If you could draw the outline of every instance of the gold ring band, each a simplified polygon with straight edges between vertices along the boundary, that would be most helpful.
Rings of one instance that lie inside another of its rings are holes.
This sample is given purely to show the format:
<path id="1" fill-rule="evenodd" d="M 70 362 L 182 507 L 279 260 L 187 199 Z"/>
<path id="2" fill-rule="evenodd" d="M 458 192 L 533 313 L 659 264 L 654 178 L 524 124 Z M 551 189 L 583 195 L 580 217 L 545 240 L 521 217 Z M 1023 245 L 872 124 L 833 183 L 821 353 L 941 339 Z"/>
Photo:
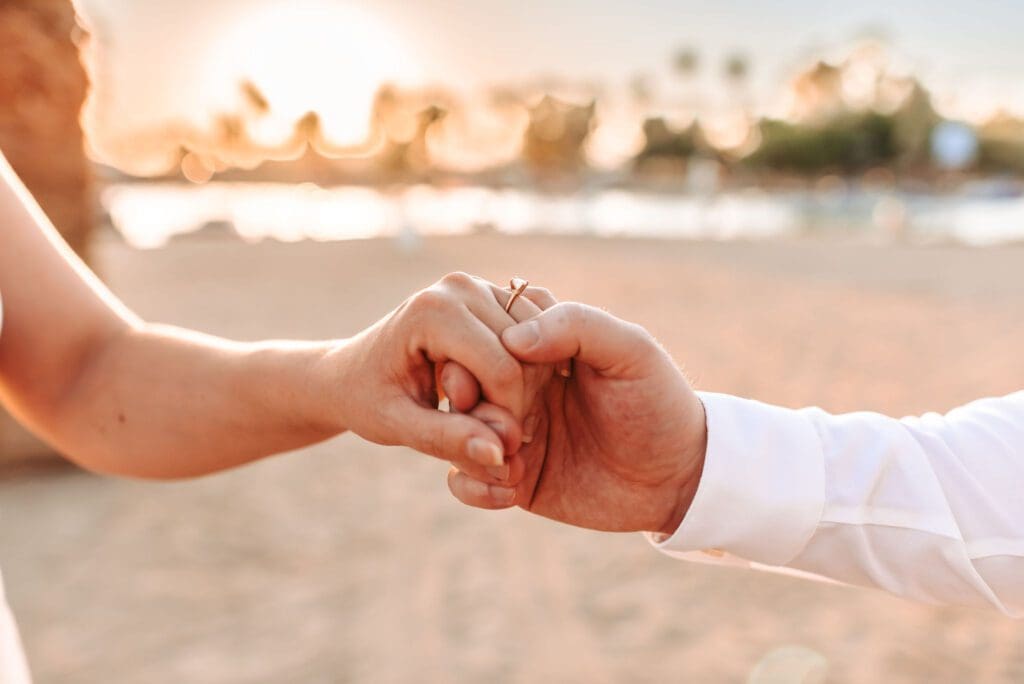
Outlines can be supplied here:
<path id="1" fill-rule="evenodd" d="M 510 282 L 511 295 L 504 308 L 504 312 L 509 313 L 516 300 L 525 292 L 529 285 L 529 281 L 518 277 L 513 277 Z"/>

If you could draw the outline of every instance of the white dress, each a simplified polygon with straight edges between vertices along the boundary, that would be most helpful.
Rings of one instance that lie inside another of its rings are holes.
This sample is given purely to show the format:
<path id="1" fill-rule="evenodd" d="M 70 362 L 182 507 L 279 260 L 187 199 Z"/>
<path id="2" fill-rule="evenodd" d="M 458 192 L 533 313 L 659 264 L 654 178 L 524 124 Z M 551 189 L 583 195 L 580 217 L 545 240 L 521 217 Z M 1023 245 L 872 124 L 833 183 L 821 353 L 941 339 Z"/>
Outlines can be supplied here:
<path id="1" fill-rule="evenodd" d="M 6 602 L 3 589 L 2 578 L 0 576 L 0 684 L 26 684 L 30 683 L 30 677 L 16 626 L 11 612 Z"/>
<path id="2" fill-rule="evenodd" d="M 0 575 L 0 684 L 26 684 L 30 682 L 30 677 L 17 629 L 11 612 L 7 604 L 3 587 L 2 575 Z M 2 330 L 3 314 L 2 299 L 0 299 L 0 330 Z"/>

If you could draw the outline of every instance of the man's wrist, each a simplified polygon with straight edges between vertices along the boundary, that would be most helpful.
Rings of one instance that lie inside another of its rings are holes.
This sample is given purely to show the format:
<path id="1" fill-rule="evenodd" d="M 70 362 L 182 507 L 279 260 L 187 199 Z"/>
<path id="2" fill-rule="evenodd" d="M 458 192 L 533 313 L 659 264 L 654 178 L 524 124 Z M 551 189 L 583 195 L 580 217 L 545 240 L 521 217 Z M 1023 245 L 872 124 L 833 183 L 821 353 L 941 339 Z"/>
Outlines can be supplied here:
<path id="1" fill-rule="evenodd" d="M 703 392 L 700 398 L 705 407 L 708 435 L 707 454 L 696 494 L 677 530 L 659 546 L 672 554 L 717 548 L 743 559 L 771 565 L 785 565 L 805 546 L 820 521 L 825 494 L 823 447 L 817 429 L 807 413 L 722 394 Z"/>
<path id="2" fill-rule="evenodd" d="M 691 419 L 683 422 L 684 436 L 688 445 L 679 455 L 679 476 L 670 493 L 671 499 L 671 512 L 656 532 L 666 536 L 671 536 L 681 524 L 692 504 L 700 483 L 707 451 L 707 430 L 705 409 L 701 400 L 694 395 L 693 402 L 694 408 L 690 412 Z"/>

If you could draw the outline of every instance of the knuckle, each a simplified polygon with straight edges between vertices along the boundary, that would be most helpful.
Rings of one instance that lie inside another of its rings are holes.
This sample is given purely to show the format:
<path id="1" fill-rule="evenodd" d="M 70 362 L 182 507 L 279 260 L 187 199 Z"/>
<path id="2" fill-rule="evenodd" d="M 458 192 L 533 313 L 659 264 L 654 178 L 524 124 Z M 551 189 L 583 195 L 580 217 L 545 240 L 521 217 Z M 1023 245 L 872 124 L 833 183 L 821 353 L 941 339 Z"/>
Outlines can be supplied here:
<path id="1" fill-rule="evenodd" d="M 570 302 L 558 305 L 559 310 L 559 319 L 562 324 L 572 329 L 580 329 L 585 327 L 590 317 L 590 310 L 588 306 L 575 302 Z"/>
<path id="2" fill-rule="evenodd" d="M 528 294 L 539 300 L 547 302 L 551 302 L 555 301 L 555 298 L 551 292 L 551 291 L 544 287 L 535 286 L 531 286 L 528 291 Z"/>
<path id="3" fill-rule="evenodd" d="M 429 451 L 430 454 L 436 457 L 446 459 L 448 458 L 447 447 L 449 440 L 449 435 L 450 431 L 446 421 L 440 423 L 436 429 L 431 431 L 427 439 Z"/>
<path id="4" fill-rule="evenodd" d="M 475 287 L 475 281 L 472 276 L 464 272 L 457 271 L 446 274 L 440 281 L 443 285 L 459 290 L 464 290 Z"/>
<path id="5" fill-rule="evenodd" d="M 410 310 L 413 312 L 436 312 L 446 307 L 449 303 L 449 299 L 443 292 L 436 288 L 432 287 L 421 291 L 414 295 L 410 303 Z"/>
<path id="6" fill-rule="evenodd" d="M 546 287 L 532 285 L 527 288 L 526 293 L 529 296 L 534 296 L 540 298 L 553 299 L 552 293 Z"/>
<path id="7" fill-rule="evenodd" d="M 625 323 L 626 326 L 629 331 L 631 336 L 635 338 L 638 344 L 644 347 L 651 348 L 659 346 L 656 339 L 647 329 L 640 325 L 635 323 Z"/>
<path id="8" fill-rule="evenodd" d="M 494 364 L 493 370 L 495 381 L 500 385 L 504 387 L 522 385 L 523 381 L 523 370 L 520 364 L 513 357 L 506 355 L 498 357 Z"/>

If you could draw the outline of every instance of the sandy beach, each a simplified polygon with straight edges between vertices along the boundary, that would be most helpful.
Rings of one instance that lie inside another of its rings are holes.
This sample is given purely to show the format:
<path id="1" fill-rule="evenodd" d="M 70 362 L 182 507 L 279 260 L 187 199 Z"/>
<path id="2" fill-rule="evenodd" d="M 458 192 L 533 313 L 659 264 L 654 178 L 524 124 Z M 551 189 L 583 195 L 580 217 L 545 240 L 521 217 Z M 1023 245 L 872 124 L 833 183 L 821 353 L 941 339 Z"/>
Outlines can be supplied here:
<path id="1" fill-rule="evenodd" d="M 605 535 L 558 526 L 518 511 L 490 513 L 462 508 L 446 494 L 445 465 L 400 449 L 385 449 L 345 436 L 306 450 L 197 482 L 157 484 L 105 479 L 70 469 L 0 480 L 0 564 L 38 682 L 581 682 L 756 681 L 781 648 L 799 647 L 806 663 L 825 662 L 830 682 L 1011 682 L 1024 680 L 1024 626 L 994 613 L 916 605 L 873 591 L 814 583 L 763 573 L 685 564 L 662 557 L 638 535 Z M 1024 384 L 1024 247 L 978 250 L 955 247 L 907 248 L 821 242 L 727 243 L 476 236 L 430 239 L 412 253 L 387 240 L 249 245 L 223 239 L 185 238 L 162 250 L 136 251 L 108 237 L 98 247 L 98 268 L 116 292 L 145 317 L 237 338 L 348 336 L 448 271 L 466 270 L 501 282 L 516 273 L 548 287 L 561 298 L 586 300 L 651 328 L 701 389 L 730 392 L 792 406 L 815 404 L 834 411 L 869 409 L 898 415 L 948 409 L 976 397 L 1014 392 Z"/>

